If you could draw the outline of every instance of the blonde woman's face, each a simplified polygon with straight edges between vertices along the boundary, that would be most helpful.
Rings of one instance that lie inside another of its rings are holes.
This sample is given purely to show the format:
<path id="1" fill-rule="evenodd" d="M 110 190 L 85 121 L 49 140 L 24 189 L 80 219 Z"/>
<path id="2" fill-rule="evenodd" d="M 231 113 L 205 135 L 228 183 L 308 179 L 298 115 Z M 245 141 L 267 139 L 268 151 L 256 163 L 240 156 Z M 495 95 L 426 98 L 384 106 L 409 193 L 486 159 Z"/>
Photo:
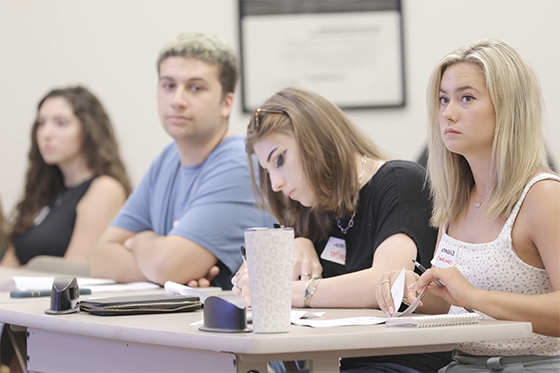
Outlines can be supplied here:
<path id="1" fill-rule="evenodd" d="M 439 97 L 440 107 L 439 112 L 440 134 L 448 150 L 464 156 L 468 159 L 490 159 L 495 130 L 495 110 L 483 75 L 478 68 L 470 64 L 458 63 L 447 68 L 443 75 L 440 87 Z"/>
<path id="2" fill-rule="evenodd" d="M 301 157 L 295 140 L 291 136 L 280 133 L 273 133 L 256 141 L 254 145 L 254 151 L 262 168 L 268 172 L 272 190 L 276 192 L 282 192 L 287 195 L 290 199 L 297 201 L 304 206 L 311 207 L 315 200 L 315 197 L 311 190 L 306 173 L 304 173 L 301 161 Z"/>

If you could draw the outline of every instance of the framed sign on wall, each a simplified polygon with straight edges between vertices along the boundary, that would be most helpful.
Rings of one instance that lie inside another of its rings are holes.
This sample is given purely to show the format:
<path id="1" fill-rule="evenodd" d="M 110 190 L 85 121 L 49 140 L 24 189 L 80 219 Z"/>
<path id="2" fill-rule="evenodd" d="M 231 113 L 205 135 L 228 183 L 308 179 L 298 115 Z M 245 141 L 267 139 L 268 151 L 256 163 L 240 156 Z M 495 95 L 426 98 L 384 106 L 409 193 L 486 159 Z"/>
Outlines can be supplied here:
<path id="1" fill-rule="evenodd" d="M 315 91 L 344 109 L 405 106 L 405 89 L 401 0 L 346 0 L 342 1 L 320 0 L 239 0 L 240 20 L 240 42 L 242 65 L 242 102 L 244 112 L 252 111 L 277 91 L 289 86 L 299 86 Z"/>

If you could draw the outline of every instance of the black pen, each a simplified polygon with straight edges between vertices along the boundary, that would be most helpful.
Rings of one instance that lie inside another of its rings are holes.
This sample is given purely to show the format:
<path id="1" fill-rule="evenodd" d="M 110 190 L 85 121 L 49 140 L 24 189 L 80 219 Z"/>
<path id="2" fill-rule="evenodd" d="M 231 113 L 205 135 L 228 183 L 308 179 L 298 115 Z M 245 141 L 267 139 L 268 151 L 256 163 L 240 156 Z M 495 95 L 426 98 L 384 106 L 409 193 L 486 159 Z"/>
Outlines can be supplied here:
<path id="1" fill-rule="evenodd" d="M 241 246 L 240 249 L 243 261 L 246 267 L 247 267 L 246 249 L 244 246 L 243 246 Z"/>
<path id="2" fill-rule="evenodd" d="M 414 260 L 412 260 L 415 265 L 421 272 L 422 273 L 426 272 L 426 268 L 420 263 L 413 259 Z M 436 280 L 435 282 L 438 286 L 442 287 L 446 286 L 439 280 Z"/>
<path id="3" fill-rule="evenodd" d="M 412 260 L 417 268 L 423 273 L 426 271 L 426 268 L 422 266 L 422 264 L 413 259 L 414 260 Z M 442 287 L 446 286 L 439 280 L 436 280 L 435 282 L 438 286 Z M 472 313 L 474 313 L 474 310 L 466 308 L 464 308 L 467 312 Z"/>

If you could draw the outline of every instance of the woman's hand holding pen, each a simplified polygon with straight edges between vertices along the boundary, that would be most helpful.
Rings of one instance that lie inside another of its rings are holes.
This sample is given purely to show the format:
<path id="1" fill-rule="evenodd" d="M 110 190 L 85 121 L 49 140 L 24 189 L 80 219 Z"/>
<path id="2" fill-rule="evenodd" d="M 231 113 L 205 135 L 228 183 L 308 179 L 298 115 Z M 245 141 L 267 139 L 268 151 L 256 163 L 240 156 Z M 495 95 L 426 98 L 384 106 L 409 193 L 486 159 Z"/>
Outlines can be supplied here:
<path id="1" fill-rule="evenodd" d="M 322 276 L 322 267 L 317 253 L 311 240 L 301 237 L 299 237 L 294 240 L 293 275 L 293 281 L 300 279 L 306 281 L 310 279 L 314 275 Z"/>
<path id="2" fill-rule="evenodd" d="M 239 269 L 236 274 L 232 277 L 231 281 L 233 285 L 232 292 L 237 295 L 241 296 L 244 300 L 247 307 L 251 307 L 250 296 L 250 292 L 248 271 L 245 262 Z"/>
<path id="3" fill-rule="evenodd" d="M 432 267 L 423 274 L 418 281 L 407 288 L 414 291 L 419 291 L 424 287 L 428 286 L 425 292 L 427 294 L 432 294 L 443 299 L 449 304 L 467 309 L 467 310 L 478 309 L 474 303 L 477 298 L 477 294 L 482 291 L 471 284 L 466 279 L 459 271 L 456 267 L 451 267 L 443 269 Z M 445 285 L 443 286 L 438 285 L 434 282 L 438 280 Z"/>

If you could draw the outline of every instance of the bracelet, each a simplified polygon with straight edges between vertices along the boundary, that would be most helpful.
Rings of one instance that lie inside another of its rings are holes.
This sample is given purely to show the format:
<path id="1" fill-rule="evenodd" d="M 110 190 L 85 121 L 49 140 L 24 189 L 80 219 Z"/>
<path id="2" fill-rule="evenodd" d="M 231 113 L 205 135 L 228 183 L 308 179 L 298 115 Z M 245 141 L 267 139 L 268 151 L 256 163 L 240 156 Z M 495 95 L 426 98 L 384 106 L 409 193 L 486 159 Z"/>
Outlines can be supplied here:
<path id="1" fill-rule="evenodd" d="M 311 299 L 315 293 L 318 285 L 322 278 L 320 275 L 313 275 L 311 279 L 306 283 L 304 294 L 304 298 L 303 307 L 306 308 L 310 308 L 310 303 Z"/>

